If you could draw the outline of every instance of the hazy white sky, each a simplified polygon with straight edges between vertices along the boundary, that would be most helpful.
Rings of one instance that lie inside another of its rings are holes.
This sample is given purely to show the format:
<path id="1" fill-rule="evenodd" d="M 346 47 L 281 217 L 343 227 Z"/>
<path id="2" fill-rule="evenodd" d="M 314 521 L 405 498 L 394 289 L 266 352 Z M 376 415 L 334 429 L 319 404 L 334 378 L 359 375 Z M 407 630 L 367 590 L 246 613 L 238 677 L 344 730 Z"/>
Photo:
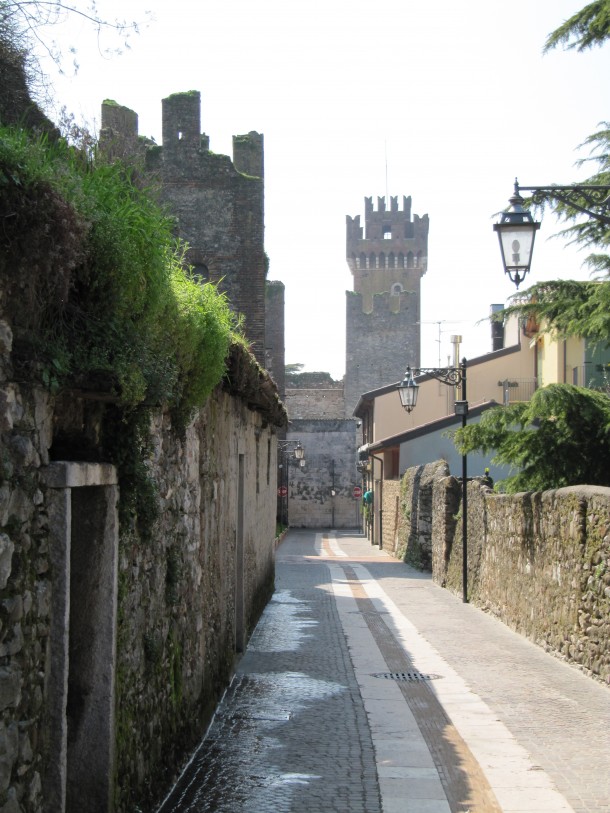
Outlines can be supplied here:
<path id="1" fill-rule="evenodd" d="M 574 167 L 578 146 L 608 116 L 610 45 L 585 54 L 560 51 L 541 56 L 546 35 L 585 4 L 587 0 L 434 0 L 428 4 L 406 0 L 377 3 L 347 0 L 98 0 L 99 11 L 108 17 L 152 18 L 121 57 L 103 58 L 88 27 L 72 23 L 53 32 L 66 45 L 77 44 L 80 68 L 76 77 L 54 78 L 57 108 L 64 105 L 81 120 L 98 126 L 101 100 L 109 97 L 139 113 L 140 133 L 161 141 L 161 99 L 171 93 L 195 89 L 202 93 L 202 125 L 213 151 L 231 155 L 231 135 L 256 130 L 265 136 L 266 249 L 271 261 L 269 277 L 286 285 L 286 360 L 341 377 L 345 361 L 345 291 L 353 286 L 345 258 L 345 215 L 364 215 L 364 196 L 412 195 L 413 213 L 430 216 L 428 271 L 422 283 L 422 365 L 446 364 L 452 333 L 463 335 L 462 355 L 471 358 L 491 350 L 489 324 L 475 324 L 488 316 L 491 303 L 504 303 L 515 288 L 503 275 L 493 216 L 507 205 L 515 175 L 523 186 L 573 182 L 588 175 Z M 558 225 L 547 215 L 537 238 L 531 282 L 556 277 L 586 278 L 581 254 L 553 237 Z"/>

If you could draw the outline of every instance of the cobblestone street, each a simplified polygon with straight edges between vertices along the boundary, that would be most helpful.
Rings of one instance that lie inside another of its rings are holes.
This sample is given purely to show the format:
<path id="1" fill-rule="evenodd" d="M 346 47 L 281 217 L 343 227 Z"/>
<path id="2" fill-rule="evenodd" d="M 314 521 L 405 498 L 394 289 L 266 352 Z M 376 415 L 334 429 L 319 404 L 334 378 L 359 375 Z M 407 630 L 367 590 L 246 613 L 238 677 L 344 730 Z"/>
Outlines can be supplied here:
<path id="1" fill-rule="evenodd" d="M 277 551 L 276 594 L 264 613 L 205 739 L 157 813 L 331 813 L 610 813 L 610 690 L 534 646 L 489 616 L 433 584 L 429 578 L 371 546 L 363 536 L 291 530 Z"/>

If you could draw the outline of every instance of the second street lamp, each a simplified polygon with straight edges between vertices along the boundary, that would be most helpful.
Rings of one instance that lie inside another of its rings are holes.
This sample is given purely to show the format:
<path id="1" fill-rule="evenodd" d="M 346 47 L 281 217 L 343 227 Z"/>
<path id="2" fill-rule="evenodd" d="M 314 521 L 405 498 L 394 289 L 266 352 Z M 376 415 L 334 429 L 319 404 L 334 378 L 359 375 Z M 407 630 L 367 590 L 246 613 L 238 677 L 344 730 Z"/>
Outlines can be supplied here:
<path id="1" fill-rule="evenodd" d="M 408 366 L 403 381 L 398 386 L 399 395 L 403 408 L 409 413 L 416 407 L 419 386 L 414 380 L 410 366 Z"/>
<path id="2" fill-rule="evenodd" d="M 288 526 L 288 504 L 289 482 L 289 463 L 292 458 L 301 467 L 305 467 L 305 450 L 300 440 L 278 440 L 278 454 L 279 460 L 278 467 L 279 471 L 278 482 L 278 497 L 280 501 L 279 506 L 278 519 L 283 525 Z"/>
<path id="3" fill-rule="evenodd" d="M 466 376 L 467 362 L 464 357 L 459 367 L 433 368 L 417 368 L 413 370 L 408 366 L 403 380 L 397 387 L 402 406 L 409 413 L 416 407 L 419 386 L 414 379 L 414 375 L 426 374 L 446 385 L 454 387 L 461 385 L 461 400 L 456 400 L 454 406 L 455 414 L 462 417 L 462 427 L 466 427 L 468 408 L 466 384 Z M 462 458 L 462 599 L 465 604 L 468 600 L 467 578 L 468 574 L 467 563 L 468 507 L 467 476 L 467 455 L 463 453 Z"/>

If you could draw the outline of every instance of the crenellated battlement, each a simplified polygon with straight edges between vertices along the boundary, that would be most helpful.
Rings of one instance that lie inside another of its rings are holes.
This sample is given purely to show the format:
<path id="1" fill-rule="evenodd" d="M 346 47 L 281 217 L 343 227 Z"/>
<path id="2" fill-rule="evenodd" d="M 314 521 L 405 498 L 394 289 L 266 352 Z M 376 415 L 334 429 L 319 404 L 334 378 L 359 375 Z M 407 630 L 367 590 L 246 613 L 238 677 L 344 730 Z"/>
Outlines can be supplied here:
<path id="1" fill-rule="evenodd" d="M 206 134 L 201 132 L 201 94 L 197 91 L 188 91 L 173 94 L 162 100 L 162 146 L 156 146 L 153 141 L 138 136 L 138 116 L 136 112 L 111 100 L 106 100 L 102 103 L 101 118 L 100 146 L 108 154 L 124 157 L 130 153 L 134 155 L 147 146 L 155 145 L 155 153 L 148 158 L 157 167 L 164 153 L 171 161 L 188 163 L 200 160 L 202 156 L 210 157 L 209 147 L 210 139 Z M 237 172 L 257 178 L 264 178 L 264 136 L 254 131 L 245 134 L 233 136 L 233 149 L 232 164 Z M 225 161 L 230 160 L 227 156 L 214 156 Z"/>
<path id="2" fill-rule="evenodd" d="M 374 209 L 372 196 L 370 197 L 365 197 L 365 217 L 367 221 L 371 218 L 388 214 L 386 207 L 386 200 L 384 196 L 377 198 L 377 210 Z M 398 196 L 390 196 L 390 214 L 401 214 L 409 221 L 411 217 L 411 205 L 412 201 L 411 197 L 403 196 L 403 208 L 399 211 L 398 202 Z"/>
<path id="3" fill-rule="evenodd" d="M 403 196 L 402 209 L 398 204 L 398 197 L 390 197 L 390 208 L 386 209 L 386 198 L 378 197 L 375 210 L 372 197 L 365 197 L 365 222 L 364 229 L 359 216 L 346 218 L 346 236 L 347 258 L 352 272 L 358 267 L 366 268 L 371 266 L 371 257 L 375 258 L 372 267 L 379 267 L 379 257 L 385 258 L 391 255 L 395 257 L 411 255 L 420 260 L 416 267 L 425 271 L 429 225 L 429 219 L 427 214 L 421 217 L 411 213 L 411 197 Z M 398 267 L 415 267 L 404 265 L 399 263 Z"/>
<path id="4" fill-rule="evenodd" d="M 263 135 L 251 130 L 248 134 L 233 136 L 233 162 L 236 169 L 241 173 L 255 177 L 264 178 L 264 139 Z"/>

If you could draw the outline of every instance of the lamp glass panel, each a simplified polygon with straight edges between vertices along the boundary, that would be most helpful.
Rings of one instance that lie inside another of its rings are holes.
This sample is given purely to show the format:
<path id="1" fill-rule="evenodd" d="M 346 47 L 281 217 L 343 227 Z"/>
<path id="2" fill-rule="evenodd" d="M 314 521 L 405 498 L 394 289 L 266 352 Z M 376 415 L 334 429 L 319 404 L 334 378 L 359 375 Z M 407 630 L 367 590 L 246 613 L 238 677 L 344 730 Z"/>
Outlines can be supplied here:
<path id="1" fill-rule="evenodd" d="M 531 261 L 535 232 L 534 224 L 525 224 L 521 226 L 511 225 L 505 225 L 499 230 L 500 241 L 504 260 L 506 268 L 529 268 Z"/>
<path id="2" fill-rule="evenodd" d="M 401 403 L 404 408 L 411 407 L 416 407 L 419 385 L 415 384 L 412 379 L 409 381 L 403 383 L 398 388 Z"/>

